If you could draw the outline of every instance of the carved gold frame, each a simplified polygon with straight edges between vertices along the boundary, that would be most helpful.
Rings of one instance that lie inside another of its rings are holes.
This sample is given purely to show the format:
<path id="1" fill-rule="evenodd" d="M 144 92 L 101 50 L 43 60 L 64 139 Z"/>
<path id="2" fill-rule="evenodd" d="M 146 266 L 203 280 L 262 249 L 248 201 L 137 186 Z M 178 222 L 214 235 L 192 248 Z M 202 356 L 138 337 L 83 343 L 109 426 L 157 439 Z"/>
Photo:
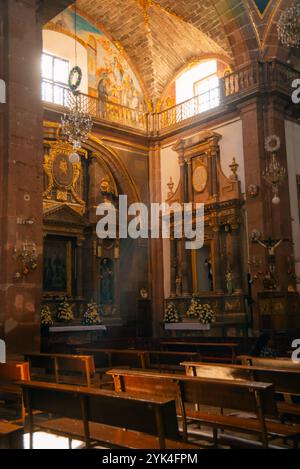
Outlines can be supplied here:
<path id="1" fill-rule="evenodd" d="M 75 202 L 69 202 L 66 200 L 62 202 L 71 207 L 80 214 L 84 213 L 86 204 L 77 193 L 75 188 L 78 181 L 80 181 L 80 190 L 82 193 L 82 183 L 81 179 L 82 173 L 82 169 L 81 162 L 73 164 L 73 178 L 70 186 L 61 186 L 55 182 L 55 178 L 53 168 L 54 161 L 56 160 L 57 156 L 62 154 L 69 157 L 73 150 L 72 146 L 66 142 L 60 141 L 51 141 L 47 140 L 43 143 L 50 149 L 48 154 L 44 154 L 43 169 L 48 178 L 48 188 L 43 192 L 44 208 L 48 206 L 50 201 L 57 204 L 61 204 L 61 200 L 52 200 L 50 195 L 52 190 L 56 187 L 62 194 L 65 193 L 70 192 Z M 79 154 L 85 158 L 87 158 L 88 154 L 86 150 L 80 149 Z"/>

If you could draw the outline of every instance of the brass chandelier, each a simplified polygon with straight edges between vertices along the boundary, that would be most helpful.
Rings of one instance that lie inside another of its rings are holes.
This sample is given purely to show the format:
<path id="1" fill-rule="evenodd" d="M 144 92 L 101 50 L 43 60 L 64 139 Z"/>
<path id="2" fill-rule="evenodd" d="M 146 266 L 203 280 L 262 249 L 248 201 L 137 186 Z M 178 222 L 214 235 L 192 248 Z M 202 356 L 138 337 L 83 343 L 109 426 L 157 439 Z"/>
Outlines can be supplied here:
<path id="1" fill-rule="evenodd" d="M 93 121 L 90 115 L 82 111 L 80 105 L 80 98 L 78 89 L 82 80 L 82 72 L 79 66 L 77 66 L 77 12 L 76 1 L 75 3 L 74 27 L 75 31 L 75 67 L 71 70 L 68 83 L 72 102 L 69 108 L 69 112 L 61 118 L 61 124 L 62 132 L 73 147 L 73 152 L 69 157 L 71 163 L 77 163 L 81 160 L 78 151 L 82 146 L 82 143 L 86 142 L 93 126 Z"/>

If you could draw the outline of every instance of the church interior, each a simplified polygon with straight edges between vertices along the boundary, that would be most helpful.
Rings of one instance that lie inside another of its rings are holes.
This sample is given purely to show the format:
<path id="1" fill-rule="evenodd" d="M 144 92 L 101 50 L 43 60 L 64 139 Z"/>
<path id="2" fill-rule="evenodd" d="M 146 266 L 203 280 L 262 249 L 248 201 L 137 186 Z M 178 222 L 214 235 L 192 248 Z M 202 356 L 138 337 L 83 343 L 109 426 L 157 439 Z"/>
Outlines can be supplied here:
<path id="1" fill-rule="evenodd" d="M 0 409 L 0 449 L 149 449 L 199 452 L 210 449 L 299 449 L 300 431 L 300 159 L 297 152 L 300 147 L 300 0 L 0 0 Z"/>

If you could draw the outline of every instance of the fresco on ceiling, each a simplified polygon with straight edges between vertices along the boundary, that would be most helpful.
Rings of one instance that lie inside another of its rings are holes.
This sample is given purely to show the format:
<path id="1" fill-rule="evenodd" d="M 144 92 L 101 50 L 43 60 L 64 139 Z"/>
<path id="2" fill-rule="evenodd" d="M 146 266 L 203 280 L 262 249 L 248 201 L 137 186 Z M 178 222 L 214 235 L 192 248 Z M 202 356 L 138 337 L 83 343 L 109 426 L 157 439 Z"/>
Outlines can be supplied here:
<path id="1" fill-rule="evenodd" d="M 253 0 L 253 1 L 261 15 L 263 15 L 265 12 L 271 0 Z"/>
<path id="2" fill-rule="evenodd" d="M 109 40 L 105 34 L 79 15 L 77 15 L 77 35 L 81 43 L 87 48 L 88 56 L 88 72 L 89 94 L 135 109 L 144 109 L 144 99 L 143 92 L 136 76 L 126 60 L 121 50 L 116 47 L 111 40 Z M 75 15 L 72 10 L 65 10 L 50 22 L 46 27 L 47 28 L 69 35 L 74 36 Z"/>

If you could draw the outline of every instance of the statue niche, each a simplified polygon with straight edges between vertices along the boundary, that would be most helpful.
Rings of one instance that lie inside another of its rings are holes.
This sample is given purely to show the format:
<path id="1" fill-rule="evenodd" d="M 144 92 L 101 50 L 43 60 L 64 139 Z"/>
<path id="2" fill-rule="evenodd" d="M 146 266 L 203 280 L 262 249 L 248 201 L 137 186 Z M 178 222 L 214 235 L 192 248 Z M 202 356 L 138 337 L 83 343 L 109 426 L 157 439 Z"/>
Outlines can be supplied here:
<path id="1" fill-rule="evenodd" d="M 100 296 L 102 305 L 108 305 L 113 304 L 114 300 L 114 268 L 113 261 L 108 258 L 104 258 L 101 262 L 100 269 L 101 289 L 100 287 L 101 294 Z"/>

